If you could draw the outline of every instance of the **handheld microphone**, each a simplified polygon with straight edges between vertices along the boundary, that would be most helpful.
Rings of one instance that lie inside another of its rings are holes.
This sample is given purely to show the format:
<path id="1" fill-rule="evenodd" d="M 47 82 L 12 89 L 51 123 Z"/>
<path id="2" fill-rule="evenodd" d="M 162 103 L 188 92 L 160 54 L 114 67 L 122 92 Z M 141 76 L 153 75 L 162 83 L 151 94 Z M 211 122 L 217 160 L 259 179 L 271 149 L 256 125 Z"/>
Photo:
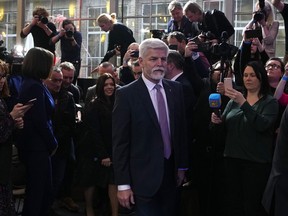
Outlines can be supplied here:
<path id="1" fill-rule="evenodd" d="M 209 104 L 210 108 L 212 108 L 213 109 L 215 114 L 219 117 L 221 116 L 221 108 L 220 110 L 221 104 L 221 95 L 218 93 L 212 93 L 211 95 L 210 93 L 209 100 Z"/>

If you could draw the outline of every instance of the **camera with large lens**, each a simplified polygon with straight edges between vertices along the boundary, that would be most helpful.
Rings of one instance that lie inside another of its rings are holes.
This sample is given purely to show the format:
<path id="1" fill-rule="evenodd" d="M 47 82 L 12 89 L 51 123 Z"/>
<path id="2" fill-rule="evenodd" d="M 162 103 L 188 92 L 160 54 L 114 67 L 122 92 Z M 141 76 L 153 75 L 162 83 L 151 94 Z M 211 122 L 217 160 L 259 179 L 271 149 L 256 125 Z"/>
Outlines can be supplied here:
<path id="1" fill-rule="evenodd" d="M 253 20 L 256 22 L 258 22 L 265 18 L 265 14 L 264 11 L 257 11 L 254 13 Z"/>
<path id="2" fill-rule="evenodd" d="M 46 24 L 48 23 L 48 18 L 44 16 L 39 16 L 39 19 L 41 23 Z"/>
<path id="3" fill-rule="evenodd" d="M 152 38 L 154 38 L 163 39 L 161 38 L 165 35 L 165 31 L 164 30 L 154 29 L 155 30 L 150 30 L 151 35 L 152 33 Z"/>
<path id="4" fill-rule="evenodd" d="M 115 43 L 114 48 L 115 49 L 107 51 L 106 55 L 108 55 L 106 56 L 110 58 L 113 57 L 115 54 L 116 56 L 116 50 L 119 51 L 121 50 L 121 45 L 117 44 L 116 45 Z"/>
<path id="5" fill-rule="evenodd" d="M 0 40 L 0 59 L 4 61 L 9 64 L 10 75 L 11 74 L 17 73 L 15 74 L 21 73 L 22 63 L 24 59 L 24 57 L 23 53 L 18 53 L 16 46 L 12 49 L 10 53 L 7 51 L 6 47 L 2 46 L 4 42 L 3 40 Z"/>
<path id="6" fill-rule="evenodd" d="M 258 0 L 259 10 L 254 13 L 253 20 L 256 22 L 258 22 L 265 18 L 266 14 L 264 9 L 265 5 L 265 0 L 259 0 L 259 2 Z"/>
<path id="7" fill-rule="evenodd" d="M 223 31 L 221 34 L 221 43 L 219 44 L 213 45 L 211 48 L 211 52 L 213 55 L 221 57 L 221 59 L 227 60 L 226 59 L 230 60 L 234 57 L 238 50 L 238 47 L 235 46 L 227 43 L 228 35 L 226 31 Z"/>
<path id="8" fill-rule="evenodd" d="M 71 30 L 67 30 L 69 31 L 65 31 L 67 32 L 65 33 L 68 38 L 72 38 L 74 36 L 74 32 Z"/>
<path id="9" fill-rule="evenodd" d="M 8 59 L 9 53 L 7 51 L 7 49 L 5 47 L 1 46 L 0 49 L 0 59 L 4 61 L 6 61 L 7 57 Z"/>
<path id="10" fill-rule="evenodd" d="M 197 44 L 198 47 L 197 50 L 194 51 L 201 52 L 209 52 L 211 47 L 211 44 L 209 40 L 208 39 L 209 38 L 205 38 L 204 40 L 206 40 L 207 39 L 207 41 L 202 42 L 198 37 L 197 35 L 196 37 L 192 38 L 188 38 L 188 42 L 192 41 L 196 43 L 194 44 Z"/>

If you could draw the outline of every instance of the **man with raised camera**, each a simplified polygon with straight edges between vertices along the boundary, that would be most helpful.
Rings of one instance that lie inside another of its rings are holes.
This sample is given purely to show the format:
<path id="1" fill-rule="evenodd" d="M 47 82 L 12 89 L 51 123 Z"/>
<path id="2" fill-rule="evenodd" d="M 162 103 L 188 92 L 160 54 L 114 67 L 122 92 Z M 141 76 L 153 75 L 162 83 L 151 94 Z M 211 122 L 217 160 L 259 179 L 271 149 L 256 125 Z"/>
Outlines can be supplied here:
<path id="1" fill-rule="evenodd" d="M 221 41 L 221 36 L 224 31 L 228 32 L 227 33 L 227 39 L 232 35 L 234 34 L 234 28 L 227 18 L 223 12 L 218 10 L 214 9 L 210 11 L 203 12 L 203 10 L 196 2 L 188 1 L 184 6 L 183 8 L 185 16 L 188 18 L 190 22 L 198 22 L 198 31 L 202 32 L 200 36 L 199 34 L 199 39 L 203 41 L 207 36 L 207 32 L 210 40 L 212 38 Z"/>
<path id="2" fill-rule="evenodd" d="M 194 25 L 197 23 L 193 22 L 190 22 L 188 18 L 185 16 L 184 15 L 183 10 L 182 3 L 175 0 L 174 0 L 170 2 L 168 6 L 168 10 L 172 18 L 168 23 L 167 27 L 168 33 L 176 31 L 182 32 L 185 36 L 186 38 L 190 38 L 196 36 L 201 33 L 195 27 Z"/>
<path id="3" fill-rule="evenodd" d="M 197 73 L 201 78 L 208 77 L 210 64 L 208 60 L 205 56 L 201 51 L 196 43 L 192 41 L 188 41 L 183 33 L 176 31 L 169 33 L 169 34 L 167 39 L 170 50 L 171 49 L 177 50 L 183 57 L 189 57 L 192 61 L 193 66 L 197 72 Z M 188 47 L 191 51 L 189 54 L 189 56 L 185 56 L 185 52 Z M 194 82 L 193 78 L 190 78 L 191 82 Z"/>
<path id="4" fill-rule="evenodd" d="M 55 54 L 55 45 L 49 43 L 51 37 L 52 38 L 56 33 L 56 29 L 55 25 L 51 22 L 48 21 L 48 18 L 49 14 L 45 8 L 40 7 L 36 7 L 34 11 L 33 12 L 33 17 L 31 23 L 27 24 L 22 30 L 20 34 L 21 37 L 24 38 L 30 33 L 32 34 L 34 42 L 34 46 L 37 47 L 41 47 L 46 49 L 50 51 Z"/>
<path id="5" fill-rule="evenodd" d="M 79 73 L 81 65 L 81 54 L 82 34 L 78 31 L 77 31 L 75 26 L 73 22 L 71 20 L 67 19 L 63 21 L 61 30 L 57 35 L 52 38 L 51 39 L 51 43 L 54 44 L 58 42 L 60 39 L 61 43 L 61 62 L 69 62 L 73 64 L 75 68 L 73 83 L 75 84 L 79 75 Z"/>

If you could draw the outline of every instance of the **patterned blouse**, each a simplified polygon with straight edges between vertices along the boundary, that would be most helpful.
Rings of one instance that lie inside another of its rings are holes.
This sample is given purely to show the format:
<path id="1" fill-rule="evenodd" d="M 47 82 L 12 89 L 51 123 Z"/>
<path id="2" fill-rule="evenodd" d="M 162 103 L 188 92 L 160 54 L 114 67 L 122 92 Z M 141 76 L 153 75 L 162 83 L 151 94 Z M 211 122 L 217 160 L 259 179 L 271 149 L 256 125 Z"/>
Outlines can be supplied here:
<path id="1" fill-rule="evenodd" d="M 11 116 L 8 111 L 5 101 L 2 99 L 0 99 L 0 143 L 3 143 L 8 139 L 12 132 L 14 127 L 14 122 Z"/>

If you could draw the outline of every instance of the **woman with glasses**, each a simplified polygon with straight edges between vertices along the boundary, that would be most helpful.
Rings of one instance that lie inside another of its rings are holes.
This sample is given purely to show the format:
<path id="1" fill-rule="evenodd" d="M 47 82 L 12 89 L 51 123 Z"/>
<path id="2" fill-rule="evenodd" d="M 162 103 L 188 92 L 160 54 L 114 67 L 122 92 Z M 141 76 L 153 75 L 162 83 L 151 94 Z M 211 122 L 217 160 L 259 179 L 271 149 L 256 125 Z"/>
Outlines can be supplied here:
<path id="1" fill-rule="evenodd" d="M 226 139 L 224 152 L 226 179 L 226 207 L 225 211 L 227 216 L 244 215 L 266 215 L 263 207 L 261 204 L 262 195 L 270 172 L 273 152 L 273 139 L 274 127 L 278 114 L 278 104 L 276 100 L 270 93 L 270 88 L 266 71 L 263 65 L 258 61 L 252 61 L 247 64 L 244 70 L 243 77 L 244 89 L 242 93 L 232 88 L 225 89 L 225 93 L 230 99 L 221 117 L 217 116 L 214 112 L 211 117 L 215 132 L 219 133 L 221 131 L 226 133 Z"/>
<path id="2" fill-rule="evenodd" d="M 279 58 L 270 58 L 267 62 L 265 68 L 267 72 L 269 84 L 271 88 L 271 92 L 273 93 L 275 98 L 278 100 L 279 106 L 279 112 L 277 120 L 275 126 L 275 140 L 273 141 L 277 141 L 276 140 L 279 130 L 282 114 L 283 114 L 288 103 L 288 91 L 286 83 L 288 79 L 286 76 L 288 73 L 285 68 L 287 68 L 288 67 L 287 63 L 285 67 L 283 61 Z"/>
<path id="3" fill-rule="evenodd" d="M 12 216 L 16 215 L 14 205 L 12 199 L 12 192 L 11 187 L 10 176 L 12 161 L 12 133 L 15 129 L 19 129 L 23 128 L 24 123 L 22 118 L 26 112 L 30 109 L 32 105 L 16 104 L 12 110 L 13 111 L 9 111 L 6 104 L 6 100 L 10 97 L 8 85 L 6 76 L 8 72 L 8 67 L 4 61 L 0 60 L 0 216 Z"/>
<path id="4" fill-rule="evenodd" d="M 280 58 L 274 57 L 272 58 L 271 58 L 266 62 L 265 67 L 267 73 L 269 85 L 270 85 L 273 95 L 284 73 L 284 64 Z"/>

